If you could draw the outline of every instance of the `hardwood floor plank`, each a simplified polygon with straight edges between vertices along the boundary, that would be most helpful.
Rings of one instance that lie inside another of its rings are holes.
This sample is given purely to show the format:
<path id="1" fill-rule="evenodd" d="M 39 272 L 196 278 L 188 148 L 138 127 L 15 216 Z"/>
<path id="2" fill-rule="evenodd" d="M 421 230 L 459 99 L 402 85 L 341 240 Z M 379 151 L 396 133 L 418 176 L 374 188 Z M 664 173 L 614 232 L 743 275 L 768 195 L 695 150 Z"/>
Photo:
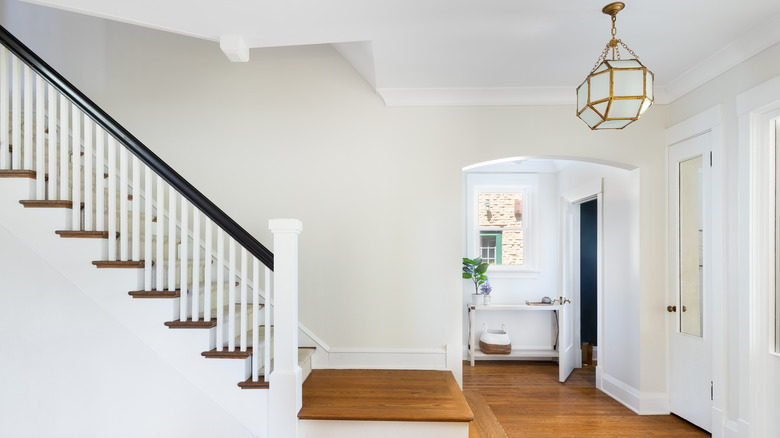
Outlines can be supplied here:
<path id="1" fill-rule="evenodd" d="M 474 368 L 464 362 L 463 371 L 464 391 L 478 390 L 488 404 L 509 438 L 530 437 L 596 437 L 603 438 L 650 437 L 708 437 L 710 434 L 673 415 L 640 416 L 595 388 L 595 367 L 576 369 L 565 383 L 558 383 L 558 367 L 556 363 L 547 361 L 480 361 Z"/>
<path id="2" fill-rule="evenodd" d="M 313 370 L 303 387 L 303 407 L 298 415 L 300 419 L 333 420 L 385 421 L 421 421 L 436 422 L 441 421 L 468 422 L 473 420 L 472 413 L 452 374 L 448 371 L 390 370 L 320 370 Z"/>

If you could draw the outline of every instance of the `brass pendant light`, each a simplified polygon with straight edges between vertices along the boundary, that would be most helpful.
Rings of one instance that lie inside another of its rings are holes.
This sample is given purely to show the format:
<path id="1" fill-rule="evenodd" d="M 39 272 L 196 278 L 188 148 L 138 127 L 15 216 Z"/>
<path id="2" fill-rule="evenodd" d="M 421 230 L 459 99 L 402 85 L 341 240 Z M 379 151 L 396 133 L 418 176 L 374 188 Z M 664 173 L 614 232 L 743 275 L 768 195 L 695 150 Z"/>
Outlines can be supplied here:
<path id="1" fill-rule="evenodd" d="M 602 10 L 603 13 L 611 16 L 612 20 L 611 38 L 602 52 L 593 69 L 585 80 L 577 89 L 577 114 L 592 130 L 601 129 L 620 129 L 637 120 L 654 102 L 653 85 L 653 73 L 640 63 L 636 54 L 621 40 L 616 38 L 616 15 L 626 6 L 621 1 L 606 5 Z M 623 60 L 620 56 L 620 45 L 634 58 Z M 606 58 L 611 50 L 612 56 L 610 60 Z"/>

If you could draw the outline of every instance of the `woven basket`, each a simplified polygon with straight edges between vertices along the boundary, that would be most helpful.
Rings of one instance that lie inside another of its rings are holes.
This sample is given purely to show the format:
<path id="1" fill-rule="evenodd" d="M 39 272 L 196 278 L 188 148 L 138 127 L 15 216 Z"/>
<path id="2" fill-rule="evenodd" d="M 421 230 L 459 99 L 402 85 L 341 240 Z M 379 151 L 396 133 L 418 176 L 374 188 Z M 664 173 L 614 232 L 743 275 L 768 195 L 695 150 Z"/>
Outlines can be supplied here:
<path id="1" fill-rule="evenodd" d="M 503 345 L 493 344 L 489 344 L 482 342 L 484 341 L 479 341 L 479 346 L 482 353 L 487 354 L 500 354 L 507 355 L 511 353 L 511 344 Z"/>
<path id="2" fill-rule="evenodd" d="M 482 353 L 487 354 L 502 354 L 506 355 L 511 353 L 511 344 L 507 326 L 503 323 L 501 330 L 488 329 L 486 324 L 483 322 L 482 329 L 482 333 L 479 342 L 479 346 Z"/>

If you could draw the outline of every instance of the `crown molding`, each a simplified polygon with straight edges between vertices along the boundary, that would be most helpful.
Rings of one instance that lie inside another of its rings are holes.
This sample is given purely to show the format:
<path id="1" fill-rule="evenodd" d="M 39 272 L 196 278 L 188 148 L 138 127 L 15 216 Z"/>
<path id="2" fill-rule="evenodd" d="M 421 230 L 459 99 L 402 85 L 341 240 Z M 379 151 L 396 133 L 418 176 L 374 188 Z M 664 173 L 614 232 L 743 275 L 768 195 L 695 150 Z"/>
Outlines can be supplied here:
<path id="1" fill-rule="evenodd" d="M 753 27 L 750 32 L 743 35 L 725 47 L 671 81 L 666 86 L 669 102 L 674 101 L 752 57 L 780 41 L 780 28 L 777 24 L 780 18 L 779 14 Z"/>
<path id="2" fill-rule="evenodd" d="M 377 92 L 383 99 L 387 107 L 432 107 L 493 106 L 533 106 L 576 105 L 576 86 L 568 87 L 518 87 L 496 88 L 376 88 Z M 661 104 L 668 103 L 666 88 L 657 86 L 655 90 L 656 98 L 654 103 Z"/>

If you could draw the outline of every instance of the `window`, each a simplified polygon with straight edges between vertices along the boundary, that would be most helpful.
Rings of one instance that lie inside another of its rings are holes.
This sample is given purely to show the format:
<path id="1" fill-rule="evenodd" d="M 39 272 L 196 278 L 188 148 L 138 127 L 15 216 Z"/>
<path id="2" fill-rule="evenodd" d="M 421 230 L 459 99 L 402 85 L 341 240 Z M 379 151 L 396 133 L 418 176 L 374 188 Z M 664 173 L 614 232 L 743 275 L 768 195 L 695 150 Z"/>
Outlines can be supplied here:
<path id="1" fill-rule="evenodd" d="M 522 207 L 523 194 L 519 192 L 502 193 L 498 192 L 480 192 L 478 196 L 478 209 L 479 213 L 478 226 L 480 237 L 480 248 L 483 260 L 496 265 L 522 266 L 524 259 L 524 249 Z"/>
<path id="2" fill-rule="evenodd" d="M 464 195 L 467 201 L 464 209 L 465 219 L 464 235 L 466 246 L 464 257 L 480 257 L 491 265 L 489 272 L 492 279 L 497 275 L 501 278 L 531 278 L 538 275 L 538 236 L 537 217 L 538 211 L 536 207 L 539 188 L 539 174 L 530 173 L 467 172 L 465 176 Z"/>
<path id="3" fill-rule="evenodd" d="M 502 232 L 484 232 L 480 232 L 480 252 L 482 260 L 487 263 L 501 265 L 502 263 Z"/>

